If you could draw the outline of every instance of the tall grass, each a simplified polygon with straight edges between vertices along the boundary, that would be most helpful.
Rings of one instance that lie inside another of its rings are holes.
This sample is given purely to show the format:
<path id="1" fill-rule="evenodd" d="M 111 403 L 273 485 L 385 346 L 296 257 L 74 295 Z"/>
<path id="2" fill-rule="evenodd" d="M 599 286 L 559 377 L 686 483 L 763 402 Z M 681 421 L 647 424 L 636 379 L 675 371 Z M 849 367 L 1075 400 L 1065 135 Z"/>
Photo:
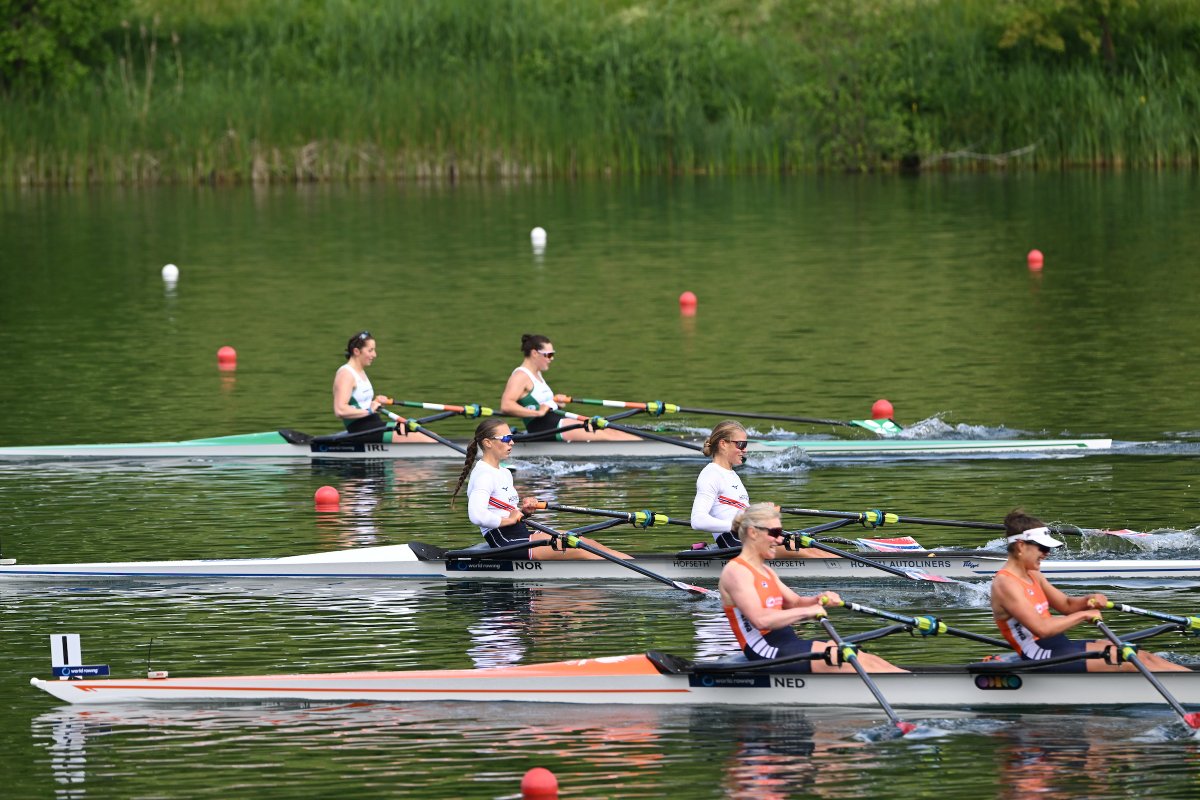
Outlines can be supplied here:
<path id="1" fill-rule="evenodd" d="M 1032 144 L 1032 152 L 1006 160 L 1006 165 L 1052 168 L 1079 165 L 1162 166 L 1200 163 L 1200 143 L 1194 121 L 1200 106 L 1200 57 L 1188 37 L 1143 30 L 1117 70 L 1085 57 L 999 49 L 998 0 L 796 0 L 781 4 L 712 0 L 419 0 L 392 3 L 369 0 L 136 0 L 134 16 L 106 36 L 113 58 L 79 86 L 50 92 L 14 91 L 0 107 L 0 181 L 7 184 L 445 179 L 572 175 L 886 170 L 919 163 L 959 169 L 998 164 L 969 154 L 1003 154 Z M 1200 12 L 1177 0 L 1157 0 L 1181 16 L 1168 30 L 1200 30 Z"/>

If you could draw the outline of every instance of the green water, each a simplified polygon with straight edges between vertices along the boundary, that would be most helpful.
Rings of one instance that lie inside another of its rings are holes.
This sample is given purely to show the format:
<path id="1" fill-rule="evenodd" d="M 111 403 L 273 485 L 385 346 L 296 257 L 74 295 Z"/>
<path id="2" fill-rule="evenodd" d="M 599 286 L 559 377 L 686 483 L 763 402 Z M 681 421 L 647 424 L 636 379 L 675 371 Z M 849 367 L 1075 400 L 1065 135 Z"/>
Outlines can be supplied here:
<path id="1" fill-rule="evenodd" d="M 994 520 L 1019 503 L 1048 518 L 1101 527 L 1174 530 L 1157 554 L 1195 556 L 1197 460 L 1197 285 L 1194 175 L 1076 175 L 927 179 L 769 180 L 19 193 L 0 194 L 0 369 L 0 445 L 181 439 L 287 427 L 333 432 L 329 390 L 346 338 L 366 327 L 379 339 L 374 386 L 409 401 L 496 403 L 525 330 L 551 335 L 559 355 L 547 377 L 558 392 L 842 418 L 866 416 L 874 399 L 887 396 L 919 436 L 1097 436 L 1156 443 L 1085 458 L 1010 458 L 819 465 L 795 458 L 754 461 L 744 475 L 753 499 L 845 511 L 881 508 L 915 516 Z M 1170 713 L 1150 707 L 1112 713 L 954 714 L 956 734 L 917 742 L 861 743 L 853 735 L 882 721 L 877 711 L 415 706 L 70 711 L 37 694 L 26 679 L 48 673 L 47 633 L 83 633 L 85 658 L 127 676 L 145 668 L 145 643 L 155 636 L 153 664 L 179 675 L 520 663 L 657 648 L 690 656 L 731 652 L 718 610 L 651 583 L 525 587 L 369 583 L 248 585 L 177 582 L 168 585 L 0 587 L 0 745 L 11 797 L 512 796 L 526 768 L 552 766 L 567 797 L 757 797 L 964 796 L 1193 796 L 1195 745 L 1171 739 Z M 446 546 L 475 540 L 462 507 L 447 504 L 458 469 L 453 463 L 318 464 L 194 462 L 0 465 L 0 547 L 23 562 L 281 555 L 417 539 Z M 700 461 L 657 465 L 521 461 L 518 487 L 566 504 L 686 514 Z M 990 616 L 979 592 L 886 582 L 836 587 L 853 600 L 912 613 L 935 611 L 953 624 L 986 632 Z M 900 662 L 935 663 L 981 656 L 974 644 L 889 637 L 875 651 Z M 1129 584 L 1109 596 L 1155 608 L 1194 612 L 1194 587 Z M 617 528 L 604 540 L 631 551 L 682 547 L 704 536 Z M 929 546 L 986 542 L 969 530 L 902 529 Z M 342 490 L 340 512 L 314 513 L 311 494 L 326 483 Z M 218 372 L 215 351 L 224 344 L 239 350 L 237 371 Z M 1188 640 L 1162 639 L 1159 646 L 1192 661 L 1200 649 Z M 700 296 L 697 316 L 680 317 L 676 297 L 686 289 Z M 537 224 L 549 231 L 545 253 L 532 253 L 527 232 Z M 1042 275 L 1027 270 L 1024 253 L 1035 246 L 1047 254 Z M 168 261 L 181 267 L 178 285 L 165 287 L 158 271 Z M 711 417 L 669 420 L 670 426 L 699 431 Z M 465 435 L 471 424 L 451 421 L 437 430 Z M 848 631 L 871 627 L 869 620 L 839 618 Z"/>

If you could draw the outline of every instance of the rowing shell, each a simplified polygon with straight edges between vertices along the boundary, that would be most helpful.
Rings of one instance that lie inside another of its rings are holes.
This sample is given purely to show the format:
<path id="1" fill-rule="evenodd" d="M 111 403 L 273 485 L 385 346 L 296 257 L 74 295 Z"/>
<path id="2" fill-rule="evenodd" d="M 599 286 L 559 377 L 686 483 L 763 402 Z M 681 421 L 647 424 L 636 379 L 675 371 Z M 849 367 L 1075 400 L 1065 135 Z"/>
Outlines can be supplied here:
<path id="1" fill-rule="evenodd" d="M 652 652 L 641 654 L 485 669 L 145 679 L 52 680 L 32 679 L 30 684 L 71 704 L 162 703 L 358 702 L 447 701 L 497 702 L 502 701 L 601 704 L 809 706 L 874 706 L 877 702 L 857 674 L 793 674 L 765 671 L 729 671 L 731 663 L 701 663 Z M 1161 704 L 1161 697 L 1139 673 L 1041 673 L 992 662 L 966 666 L 916 667 L 909 674 L 874 674 L 872 678 L 893 706 L 914 708 L 1080 706 Z M 1157 673 L 1170 692 L 1184 704 L 1200 704 L 1200 672 Z"/>
<path id="2" fill-rule="evenodd" d="M 511 582 L 645 580 L 639 574 L 618 564 L 602 560 L 541 561 L 488 559 L 481 548 L 466 558 L 446 558 L 444 549 L 416 542 L 411 544 L 361 548 L 274 558 L 115 562 L 60 564 L 0 565 L 0 583 L 15 579 L 38 580 L 85 580 L 187 578 L 224 579 L 411 579 L 490 580 Z M 1043 561 L 1041 571 L 1052 580 L 1101 581 L 1115 579 L 1200 579 L 1200 560 L 1113 560 Z M 962 580 L 989 579 L 1006 563 L 1002 553 L 972 550 L 917 553 L 870 553 L 870 560 L 904 570 L 914 570 Z M 842 558 L 781 559 L 768 562 L 784 580 L 892 580 L 895 576 Z M 681 553 L 640 555 L 635 563 L 673 580 L 718 579 L 724 559 L 703 557 L 703 551 L 685 551 Z"/>
<path id="3" fill-rule="evenodd" d="M 174 442 L 13 447 L 0 448 L 0 460 L 47 460 L 151 458 L 388 459 L 462 459 L 462 454 L 449 447 L 433 443 L 401 443 L 357 442 L 339 436 L 319 437 L 306 444 L 291 443 L 276 431 Z M 918 456 L 923 457 L 1030 453 L 1081 454 L 1112 449 L 1112 439 L 919 440 L 915 439 L 847 440 L 831 439 L 752 440 L 748 452 L 759 454 L 782 453 L 794 447 L 815 458 L 880 458 Z M 699 456 L 697 451 L 658 440 L 603 442 L 521 442 L 513 455 L 522 458 L 549 457 L 563 459 L 652 459 Z"/>

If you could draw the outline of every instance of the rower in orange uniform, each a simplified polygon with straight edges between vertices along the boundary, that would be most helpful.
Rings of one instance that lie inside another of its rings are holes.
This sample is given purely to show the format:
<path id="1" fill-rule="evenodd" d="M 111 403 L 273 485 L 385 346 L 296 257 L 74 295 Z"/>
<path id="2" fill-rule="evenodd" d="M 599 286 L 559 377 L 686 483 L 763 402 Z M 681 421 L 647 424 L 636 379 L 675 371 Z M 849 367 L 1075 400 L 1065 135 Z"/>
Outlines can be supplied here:
<path id="1" fill-rule="evenodd" d="M 839 605 L 841 600 L 837 593 L 828 591 L 812 596 L 801 596 L 782 584 L 777 575 L 765 562 L 776 557 L 776 550 L 784 535 L 777 506 L 771 503 L 757 503 L 750 506 L 734 520 L 734 530 L 741 540 L 742 553 L 725 565 L 718 585 L 726 616 L 746 657 L 752 661 L 777 658 L 831 649 L 836 652 L 834 641 L 801 639 L 792 627 L 795 623 L 824 616 L 823 600 L 830 605 Z M 855 672 L 850 664 L 831 665 L 818 657 L 810 661 L 800 661 L 788 666 L 792 671 L 803 673 Z M 868 672 L 906 672 L 880 657 L 859 651 L 858 660 Z"/>
<path id="2" fill-rule="evenodd" d="M 1041 572 L 1040 565 L 1053 549 L 1064 544 L 1051 536 L 1049 530 L 1042 521 L 1016 508 L 1004 520 L 1008 543 L 1006 564 L 993 577 L 991 588 L 991 604 L 996 623 L 1004 637 L 1024 660 L 1039 660 L 1103 650 L 1112 644 L 1107 640 L 1073 640 L 1064 635 L 1068 629 L 1103 618 L 1099 609 L 1107 606 L 1107 597 L 1100 593 L 1072 597 L 1055 588 Z M 1133 663 L 1112 664 L 1101 658 L 1081 658 L 1045 667 L 1044 672 L 1135 671 Z M 1138 659 L 1151 671 L 1188 671 L 1187 667 L 1176 664 L 1152 653 L 1138 651 Z M 1060 613 L 1052 616 L 1051 609 Z"/>

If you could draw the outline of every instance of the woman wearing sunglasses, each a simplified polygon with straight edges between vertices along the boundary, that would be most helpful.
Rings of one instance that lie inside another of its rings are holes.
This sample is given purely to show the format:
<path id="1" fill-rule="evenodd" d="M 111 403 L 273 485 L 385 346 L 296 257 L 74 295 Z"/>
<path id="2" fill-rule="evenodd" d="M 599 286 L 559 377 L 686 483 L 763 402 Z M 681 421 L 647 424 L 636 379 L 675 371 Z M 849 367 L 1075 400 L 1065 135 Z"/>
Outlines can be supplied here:
<path id="1" fill-rule="evenodd" d="M 556 432 L 565 419 L 557 410 L 554 394 L 541 374 L 552 365 L 556 353 L 552 342 L 545 336 L 534 334 L 523 334 L 521 344 L 524 360 L 511 374 L 501 396 L 500 411 L 505 415 L 522 418 L 528 434 L 545 433 L 560 441 L 599 441 L 638 440 L 636 435 L 611 429 L 593 431 L 577 428 Z"/>
<path id="2" fill-rule="evenodd" d="M 750 502 L 747 491 L 733 468 L 744 464 L 748 438 L 747 430 L 736 420 L 724 420 L 714 427 L 704 445 L 704 454 L 713 460 L 698 475 L 690 520 L 692 529 L 712 533 L 717 548 L 738 547 L 740 542 L 733 526 L 734 518 L 749 506 Z M 778 558 L 825 558 L 831 556 L 823 551 L 812 548 L 780 551 Z"/>
<path id="3" fill-rule="evenodd" d="M 377 412 L 379 408 L 388 398 L 384 395 L 376 395 L 366 372 L 377 356 L 376 341 L 369 331 L 364 330 L 350 338 L 345 349 L 346 363 L 336 371 L 333 386 L 333 408 L 335 415 L 341 419 L 349 433 L 361 433 L 371 431 L 379 431 L 382 442 L 410 443 L 435 441 L 421 433 L 410 433 L 388 428 Z"/>
<path id="4" fill-rule="evenodd" d="M 1071 597 L 1054 587 L 1040 571 L 1041 563 L 1053 549 L 1063 543 L 1053 538 L 1042 521 L 1017 508 L 1004 519 L 1008 556 L 1005 566 L 994 575 L 991 587 L 991 603 L 996 623 L 1004 637 L 1024 660 L 1038 660 L 1104 650 L 1112 644 L 1107 640 L 1071 640 L 1064 634 L 1068 629 L 1103 618 L 1100 610 L 1107 606 L 1107 597 L 1099 593 Z M 1079 659 L 1039 668 L 1047 672 L 1133 671 L 1137 668 L 1131 663 L 1112 664 L 1101 658 Z M 1188 669 L 1149 652 L 1139 650 L 1137 658 L 1152 671 L 1184 671 Z M 1051 615 L 1050 609 L 1060 612 L 1058 617 Z"/>
<path id="5" fill-rule="evenodd" d="M 548 534 L 530 530 L 522 520 L 536 509 L 539 500 L 533 497 L 520 498 L 514 488 L 511 472 L 501 464 L 513 449 L 513 439 L 510 427 L 502 419 L 491 417 L 480 422 L 467 448 L 464 465 L 452 497 L 452 505 L 469 473 L 467 491 L 469 520 L 479 528 L 489 546 L 496 548 L 518 543 L 544 541 L 550 538 Z M 597 559 L 601 557 L 575 548 L 556 550 L 543 546 L 513 552 L 502 557 L 511 560 L 538 560 Z M 588 544 L 622 559 L 630 556 L 606 547 L 593 540 L 581 537 Z"/>
<path id="6" fill-rule="evenodd" d="M 822 599 L 833 606 L 841 602 L 836 592 L 827 591 L 811 596 L 801 596 L 783 584 L 766 562 L 775 558 L 784 533 L 777 508 L 773 503 L 756 503 L 735 517 L 734 526 L 742 545 L 742 554 L 726 563 L 718 586 L 726 617 L 745 656 L 750 660 L 771 659 L 814 652 L 836 652 L 836 643 L 828 640 L 807 640 L 799 637 L 792 625 L 825 615 Z M 833 665 L 818 657 L 809 661 L 799 661 L 788 668 L 801 673 L 853 672 L 851 664 Z M 883 658 L 859 651 L 859 662 L 869 672 L 905 672 Z"/>

